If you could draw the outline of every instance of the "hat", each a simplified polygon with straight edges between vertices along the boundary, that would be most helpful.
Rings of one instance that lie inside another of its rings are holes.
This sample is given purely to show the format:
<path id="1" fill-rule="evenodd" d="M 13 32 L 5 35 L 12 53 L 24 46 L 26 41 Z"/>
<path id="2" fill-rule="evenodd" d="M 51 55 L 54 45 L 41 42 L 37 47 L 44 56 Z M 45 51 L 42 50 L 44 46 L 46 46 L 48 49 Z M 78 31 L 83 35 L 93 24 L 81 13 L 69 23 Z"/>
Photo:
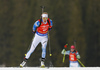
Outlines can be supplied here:
<path id="1" fill-rule="evenodd" d="M 73 45 L 71 45 L 71 49 L 75 49 L 75 46 Z"/>

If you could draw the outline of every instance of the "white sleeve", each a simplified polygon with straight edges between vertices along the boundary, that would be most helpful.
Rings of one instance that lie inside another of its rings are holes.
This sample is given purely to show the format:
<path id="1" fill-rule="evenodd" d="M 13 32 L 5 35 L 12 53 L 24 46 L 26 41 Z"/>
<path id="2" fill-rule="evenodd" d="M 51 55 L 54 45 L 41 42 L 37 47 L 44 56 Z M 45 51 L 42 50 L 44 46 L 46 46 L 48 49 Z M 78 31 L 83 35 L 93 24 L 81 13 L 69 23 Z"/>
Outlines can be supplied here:
<path id="1" fill-rule="evenodd" d="M 68 50 L 68 52 L 67 50 L 65 54 L 68 55 L 70 54 L 70 50 Z"/>

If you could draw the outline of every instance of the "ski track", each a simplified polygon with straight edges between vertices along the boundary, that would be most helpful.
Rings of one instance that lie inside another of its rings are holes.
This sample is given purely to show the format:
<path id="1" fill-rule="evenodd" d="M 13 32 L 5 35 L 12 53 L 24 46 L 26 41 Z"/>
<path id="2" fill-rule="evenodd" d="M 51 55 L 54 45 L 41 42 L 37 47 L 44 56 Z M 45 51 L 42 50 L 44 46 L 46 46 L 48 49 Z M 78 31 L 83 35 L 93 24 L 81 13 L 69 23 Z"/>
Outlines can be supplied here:
<path id="1" fill-rule="evenodd" d="M 48 67 L 43 68 L 37 67 L 22 67 L 24 68 L 16 67 L 0 67 L 0 70 L 100 70 L 100 67 L 71 67 L 73 68 L 67 67 L 52 67 L 48 68 Z"/>

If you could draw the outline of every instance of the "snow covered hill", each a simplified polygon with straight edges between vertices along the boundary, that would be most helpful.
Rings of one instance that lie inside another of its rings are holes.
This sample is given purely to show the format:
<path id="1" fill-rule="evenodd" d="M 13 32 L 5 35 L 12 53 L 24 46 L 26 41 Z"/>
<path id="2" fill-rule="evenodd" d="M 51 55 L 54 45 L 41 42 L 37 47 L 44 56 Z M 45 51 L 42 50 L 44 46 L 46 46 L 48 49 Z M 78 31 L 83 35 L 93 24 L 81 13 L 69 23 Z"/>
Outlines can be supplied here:
<path id="1" fill-rule="evenodd" d="M 0 67 L 0 70 L 100 70 L 100 67 L 83 67 L 75 68 L 63 67 L 55 67 L 45 68 L 33 67 L 25 67 L 21 68 L 17 67 Z"/>

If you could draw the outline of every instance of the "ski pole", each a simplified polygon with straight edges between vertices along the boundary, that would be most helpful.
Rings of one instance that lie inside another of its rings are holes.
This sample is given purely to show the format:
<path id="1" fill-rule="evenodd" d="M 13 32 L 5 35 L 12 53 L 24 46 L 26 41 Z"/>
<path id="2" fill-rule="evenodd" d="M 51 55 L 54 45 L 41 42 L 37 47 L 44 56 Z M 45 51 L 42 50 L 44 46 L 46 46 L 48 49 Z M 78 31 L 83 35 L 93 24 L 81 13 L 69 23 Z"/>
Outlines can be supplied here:
<path id="1" fill-rule="evenodd" d="M 52 56 L 51 52 L 50 41 L 50 35 L 48 31 L 48 37 L 49 41 L 48 39 L 49 43 L 49 55 Z"/>
<path id="2" fill-rule="evenodd" d="M 50 60 L 49 67 L 53 67 L 52 60 L 51 56 L 52 56 L 50 43 L 50 33 L 48 31 L 48 35 L 49 47 L 49 52 Z"/>
<path id="3" fill-rule="evenodd" d="M 85 67 L 83 63 L 78 59 L 77 59 L 80 64 L 84 67 Z"/>
<path id="4" fill-rule="evenodd" d="M 63 64 L 65 60 L 65 52 L 63 58 Z"/>
<path id="5" fill-rule="evenodd" d="M 27 51 L 27 53 L 30 49 L 32 43 L 35 36 L 35 33 L 32 39 L 31 43 L 28 48 Z M 26 54 L 25 55 L 26 57 Z"/>
<path id="6" fill-rule="evenodd" d="M 63 62 L 64 64 L 65 58 L 65 52 L 64 50 Z M 67 48 L 68 44 L 67 43 L 64 47 L 64 49 Z"/>

